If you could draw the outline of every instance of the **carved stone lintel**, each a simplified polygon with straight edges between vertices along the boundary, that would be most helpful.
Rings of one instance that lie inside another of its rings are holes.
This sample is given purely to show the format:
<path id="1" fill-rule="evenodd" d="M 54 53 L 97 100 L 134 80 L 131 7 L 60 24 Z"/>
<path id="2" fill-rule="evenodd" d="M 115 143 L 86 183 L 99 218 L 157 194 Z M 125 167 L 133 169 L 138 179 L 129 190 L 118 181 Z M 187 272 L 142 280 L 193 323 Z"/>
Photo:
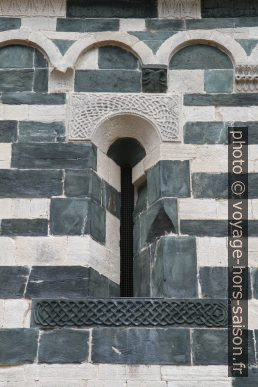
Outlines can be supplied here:
<path id="1" fill-rule="evenodd" d="M 166 327 L 171 326 L 216 327 L 226 327 L 228 322 L 227 305 L 226 301 L 212 300 L 185 300 L 163 299 L 123 299 L 98 299 L 72 300 L 46 300 L 36 301 L 34 305 L 33 323 L 42 327 L 76 327 L 99 326 L 115 327 L 124 326 L 143 326 L 147 327 L 156 326 Z"/>
<path id="2" fill-rule="evenodd" d="M 0 16 L 57 16 L 55 17 L 61 16 L 65 16 L 66 12 L 66 0 L 0 0 Z"/>
<path id="3" fill-rule="evenodd" d="M 236 91 L 247 93 L 245 92 L 257 93 L 258 89 L 258 65 L 241 65 L 237 66 L 235 71 L 236 73 L 235 77 L 236 85 Z"/>
<path id="4" fill-rule="evenodd" d="M 201 4 L 200 0 L 159 0 L 158 3 L 159 16 L 160 18 L 183 19 L 193 19 L 200 18 L 201 16 Z"/>
<path id="5" fill-rule="evenodd" d="M 118 94 L 112 93 L 73 93 L 69 100 L 69 140 L 90 140 L 93 133 L 100 124 L 107 119 L 115 115 L 123 115 L 130 114 L 141 117 L 152 123 L 160 133 L 162 141 L 174 141 L 179 139 L 179 123 L 181 99 L 178 95 L 155 94 L 139 94 L 122 93 Z"/>

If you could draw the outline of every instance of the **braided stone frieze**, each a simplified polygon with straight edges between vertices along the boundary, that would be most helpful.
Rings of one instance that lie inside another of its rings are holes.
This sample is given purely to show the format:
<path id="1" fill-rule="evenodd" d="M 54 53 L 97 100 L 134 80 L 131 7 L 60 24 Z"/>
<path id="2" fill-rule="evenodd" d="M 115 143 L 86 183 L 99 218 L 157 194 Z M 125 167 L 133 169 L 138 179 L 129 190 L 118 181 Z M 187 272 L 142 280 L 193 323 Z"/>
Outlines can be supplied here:
<path id="1" fill-rule="evenodd" d="M 104 121 L 110 117 L 117 115 L 130 114 L 142 117 L 153 124 L 159 130 L 162 141 L 174 141 L 179 139 L 179 126 L 180 106 L 181 100 L 179 96 L 175 95 L 153 94 L 139 94 L 121 93 L 117 94 L 113 93 L 73 93 L 69 99 L 69 140 L 90 140 L 95 129 Z"/>
<path id="2" fill-rule="evenodd" d="M 235 78 L 236 82 L 236 90 L 239 92 L 252 92 L 257 93 L 258 89 L 258 66 L 256 65 L 240 65 L 236 67 L 236 74 Z"/>
<path id="3" fill-rule="evenodd" d="M 35 301 L 33 311 L 34 324 L 44 327 L 77 327 L 100 326 L 112 327 L 131 326 L 161 327 L 176 326 L 194 326 L 217 327 L 223 327 L 227 326 L 227 305 L 225 301 L 211 300 L 185 300 L 163 299 L 123 299 L 96 299 L 74 300 L 45 300 Z"/>

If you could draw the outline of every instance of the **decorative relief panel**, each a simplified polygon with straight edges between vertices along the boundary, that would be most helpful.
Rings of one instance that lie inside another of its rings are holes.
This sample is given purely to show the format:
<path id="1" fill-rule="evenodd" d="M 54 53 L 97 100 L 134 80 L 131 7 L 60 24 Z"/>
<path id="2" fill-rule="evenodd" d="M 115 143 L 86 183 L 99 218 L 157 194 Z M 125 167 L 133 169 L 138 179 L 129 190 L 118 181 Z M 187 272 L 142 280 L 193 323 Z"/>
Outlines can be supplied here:
<path id="1" fill-rule="evenodd" d="M 179 139 L 179 126 L 180 108 L 181 100 L 180 96 L 175 95 L 153 94 L 138 94 L 92 93 L 76 93 L 71 95 L 69 102 L 69 140 L 89 140 L 97 127 L 105 120 L 115 115 L 132 114 L 143 118 L 151 122 L 159 130 L 162 141 L 174 141 Z"/>
<path id="2" fill-rule="evenodd" d="M 200 0 L 159 0 L 158 5 L 159 17 L 161 18 L 184 19 L 193 19 L 200 18 L 201 16 L 201 7 Z"/>
<path id="3" fill-rule="evenodd" d="M 66 12 L 66 0 L 0 0 L 0 15 L 3 16 L 57 16 L 65 16 Z"/>
<path id="4" fill-rule="evenodd" d="M 217 327 L 223 327 L 227 326 L 227 306 L 226 302 L 214 300 L 188 300 L 180 301 L 169 299 L 123 299 L 90 299 L 73 301 L 71 300 L 42 300 L 35 303 L 33 316 L 35 324 L 44 327 L 69 327 L 74 326 L 78 327 L 93 326 L 110 326 L 114 327 L 125 326 L 194 326 Z"/>
<path id="5" fill-rule="evenodd" d="M 151 93 L 162 93 L 166 92 L 167 88 L 167 70 L 166 66 L 156 65 L 148 65 L 142 67 L 142 91 L 146 93 L 146 92 Z"/>
<path id="6" fill-rule="evenodd" d="M 235 78 L 236 82 L 236 90 L 239 92 L 245 92 L 243 93 L 250 92 L 257 93 L 258 89 L 258 66 L 254 65 L 240 65 L 236 67 L 236 74 Z"/>

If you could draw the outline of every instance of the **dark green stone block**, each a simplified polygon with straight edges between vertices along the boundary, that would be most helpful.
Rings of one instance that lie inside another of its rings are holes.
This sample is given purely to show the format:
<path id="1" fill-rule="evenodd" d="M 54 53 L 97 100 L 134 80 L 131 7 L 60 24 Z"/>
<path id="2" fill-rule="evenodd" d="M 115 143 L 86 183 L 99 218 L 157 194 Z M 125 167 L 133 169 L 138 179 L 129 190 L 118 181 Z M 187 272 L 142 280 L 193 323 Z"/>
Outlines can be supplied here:
<path id="1" fill-rule="evenodd" d="M 17 139 L 17 121 L 0 121 L 0 143 L 11 143 L 16 141 Z"/>
<path id="2" fill-rule="evenodd" d="M 258 122 L 256 121 L 248 121 L 244 122 L 235 122 L 231 125 L 233 126 L 240 127 L 248 127 L 248 144 L 250 145 L 254 145 L 258 144 Z"/>
<path id="3" fill-rule="evenodd" d="M 6 365 L 10 366 L 33 363 L 36 359 L 37 354 L 38 338 L 39 331 L 36 329 L 30 329 L 0 329 L 0 362 L 2 366 Z"/>
<path id="4" fill-rule="evenodd" d="M 190 197 L 190 182 L 189 161 L 180 161 L 176 160 L 172 161 L 168 160 L 164 160 L 166 161 L 161 161 L 153 167 L 147 172 L 148 196 L 148 200 L 149 204 L 153 203 L 153 202 L 162 197 Z"/>
<path id="5" fill-rule="evenodd" d="M 48 219 L 2 219 L 0 229 L 0 235 L 5 236 L 48 236 Z"/>
<path id="6" fill-rule="evenodd" d="M 27 280 L 29 273 L 29 268 L 25 267 L 17 266 L 0 266 L 0 299 L 14 299 L 23 298 L 25 289 L 26 288 Z"/>
<path id="7" fill-rule="evenodd" d="M 98 202 L 98 203 L 102 203 L 103 186 L 101 180 L 95 172 L 90 169 L 85 170 L 66 170 L 65 175 L 65 195 L 69 197 L 88 197 L 92 198 Z"/>
<path id="8" fill-rule="evenodd" d="M 187 122 L 184 126 L 184 143 L 187 144 L 227 144 L 228 140 L 228 131 L 227 124 L 223 122 Z M 257 142 L 258 140 L 258 132 L 257 134 Z"/>
<path id="9" fill-rule="evenodd" d="M 189 237 L 172 237 L 170 236 L 161 238 L 157 246 L 155 258 L 153 264 L 151 276 L 152 297 L 185 298 L 193 298 L 197 297 L 197 268 L 196 245 L 195 238 Z"/>
<path id="10" fill-rule="evenodd" d="M 0 92 L 17 92 L 32 91 L 34 75 L 34 70 L 26 69 L 20 70 L 14 69 L 16 70 L 0 70 Z M 2 100 L 3 102 L 3 98 L 2 96 Z M 3 103 L 7 103 L 9 102 L 5 102 Z"/>
<path id="11" fill-rule="evenodd" d="M 13 198 L 19 197 L 22 198 L 37 198 L 44 197 L 48 198 L 52 196 L 58 196 L 62 194 L 63 187 L 62 180 L 62 171 L 56 170 L 37 170 L 0 170 L 0 197 Z"/>
<path id="12" fill-rule="evenodd" d="M 113 187 L 104 181 L 103 194 L 103 204 L 106 209 L 111 213 L 118 218 L 120 218 L 121 202 L 121 194 Z"/>
<path id="13" fill-rule="evenodd" d="M 249 17 L 258 16 L 258 5 L 256 0 L 248 0 L 244 2 L 240 0 L 206 0 L 202 1 L 202 5 L 201 9 L 202 13 L 202 17 L 221 17 L 219 18 L 228 17 Z"/>
<path id="14" fill-rule="evenodd" d="M 90 234 L 92 238 L 101 243 L 104 244 L 106 240 L 106 212 L 104 208 L 98 204 L 92 201 L 90 209 L 91 210 L 90 217 L 91 217 L 90 224 Z"/>
<path id="15" fill-rule="evenodd" d="M 251 27 L 257 27 L 258 25 L 258 18 L 257 16 L 255 17 L 241 17 L 235 18 L 235 28 Z"/>
<path id="16" fill-rule="evenodd" d="M 17 105 L 23 104 L 34 105 L 64 105 L 66 101 L 66 97 L 65 94 L 57 93 L 33 93 L 29 92 L 17 93 L 13 92 L 13 93 L 9 92 L 11 93 L 3 93 L 2 98 L 2 103 L 6 104 Z"/>
<path id="17" fill-rule="evenodd" d="M 35 49 L 35 51 L 34 64 L 35 68 L 48 68 L 48 61 L 44 54 L 39 51 L 40 50 Z"/>
<path id="18" fill-rule="evenodd" d="M 192 186 L 193 194 L 194 198 L 209 198 L 224 199 L 228 198 L 228 175 L 225 173 L 218 174 L 200 173 L 192 173 Z"/>
<path id="19" fill-rule="evenodd" d="M 77 70 L 75 73 L 75 91 L 80 92 L 141 92 L 141 72 L 132 70 Z"/>
<path id="20" fill-rule="evenodd" d="M 206 237 L 204 236 L 217 237 L 224 237 L 228 236 L 228 222 L 225 220 L 181 220 L 180 225 L 180 232 L 183 234 L 188 235 L 199 236 Z"/>
<path id="21" fill-rule="evenodd" d="M 136 216 L 145 210 L 147 206 L 147 182 L 145 182 L 137 188 L 137 199 L 134 210 L 134 216 Z"/>
<path id="22" fill-rule="evenodd" d="M 92 363 L 119 364 L 159 364 L 190 365 L 190 331 L 185 329 L 163 328 L 160 329 L 156 328 L 95 328 L 93 331 Z"/>
<path id="23" fill-rule="evenodd" d="M 11 18 L 1 17 L 0 20 L 0 31 L 11 30 L 15 29 L 19 29 L 21 26 L 21 19 L 19 18 Z"/>
<path id="24" fill-rule="evenodd" d="M 157 17 L 157 4 L 156 0 L 123 0 L 109 1 L 108 3 L 104 0 L 68 0 L 67 5 L 67 17 L 77 18 L 76 17 L 83 18 L 111 18 L 115 17 L 122 18 L 134 18 Z"/>
<path id="25" fill-rule="evenodd" d="M 177 52 L 172 58 L 169 65 L 169 68 L 175 70 L 186 69 L 190 70 L 191 69 L 232 69 L 233 67 L 232 63 L 230 59 L 227 55 L 217 48 L 212 46 L 201 44 L 197 44 L 195 45 L 186 47 Z"/>
<path id="26" fill-rule="evenodd" d="M 228 267 L 201 267 L 199 272 L 199 276 L 201 288 L 202 296 L 204 298 L 212 298 L 223 299 L 228 297 Z"/>
<path id="27" fill-rule="evenodd" d="M 234 28 L 235 24 L 235 20 L 231 18 L 218 18 L 214 17 L 216 18 L 204 18 L 200 19 L 186 20 L 186 29 L 189 30 L 201 29 L 205 29 L 210 30 L 208 29 L 228 28 Z"/>
<path id="28" fill-rule="evenodd" d="M 137 69 L 138 67 L 138 61 L 136 57 L 132 54 L 124 49 L 114 46 L 107 46 L 103 47 L 100 47 L 99 50 L 98 64 L 100 69 Z"/>
<path id="29" fill-rule="evenodd" d="M 220 330 L 216 329 L 209 330 L 207 329 L 193 329 L 192 339 L 193 363 L 195 365 L 227 365 L 228 359 L 228 339 L 227 330 L 223 329 Z"/>
<path id="30" fill-rule="evenodd" d="M 19 124 L 19 129 L 18 140 L 19 142 L 38 143 L 63 142 L 65 139 L 65 127 L 63 122 L 55 122 L 47 123 L 32 121 L 20 121 Z"/>
<path id="31" fill-rule="evenodd" d="M 14 68 L 31 69 L 35 66 L 33 66 L 34 58 L 34 49 L 31 47 L 24 46 L 20 45 L 11 45 L 0 48 L 0 68 Z"/>
<path id="32" fill-rule="evenodd" d="M 66 52 L 71 46 L 75 41 L 71 40 L 58 39 L 54 39 L 53 41 L 59 49 L 62 55 L 64 55 Z"/>
<path id="33" fill-rule="evenodd" d="M 258 369 L 255 365 L 253 368 L 249 368 L 248 373 L 248 377 L 239 377 L 232 379 L 232 386 L 235 387 L 257 387 L 258 383 Z"/>
<path id="34" fill-rule="evenodd" d="M 154 32 L 148 31 L 130 31 L 128 32 L 129 34 L 137 37 L 141 40 L 148 46 L 152 49 L 155 54 L 159 48 L 165 40 L 172 36 L 177 32 L 175 31 L 165 31 L 159 30 Z"/>
<path id="35" fill-rule="evenodd" d="M 233 91 L 233 70 L 205 70 L 204 77 L 204 90 L 208 93 L 232 93 Z"/>
<path id="36" fill-rule="evenodd" d="M 184 105 L 189 106 L 235 106 L 239 107 L 246 106 L 258 106 L 258 101 L 257 94 L 253 93 L 248 94 L 244 94 L 231 94 L 230 95 L 224 94 L 218 94 L 214 95 L 208 94 L 186 94 L 184 97 Z"/>
<path id="37" fill-rule="evenodd" d="M 253 269 L 252 272 L 252 276 L 253 282 L 252 280 L 253 286 L 253 297 L 256 299 L 258 299 L 258 271 L 257 269 Z"/>
<path id="38" fill-rule="evenodd" d="M 156 65 L 144 65 L 146 66 L 142 66 L 142 91 L 145 93 L 165 93 L 167 89 L 167 68 L 166 66 Z"/>
<path id="39" fill-rule="evenodd" d="M 240 39 L 236 41 L 239 42 L 246 52 L 247 55 L 250 56 L 253 50 L 256 46 L 258 44 L 258 40 L 252 39 Z"/>
<path id="40" fill-rule="evenodd" d="M 36 92 L 47 92 L 48 90 L 48 69 L 35 69 L 34 80 L 33 90 Z"/>
<path id="41" fill-rule="evenodd" d="M 118 31 L 119 29 L 119 19 L 75 19 L 69 18 L 63 19 L 59 18 L 61 19 L 57 19 L 57 31 L 70 32 L 90 32 L 111 31 Z"/>
<path id="42" fill-rule="evenodd" d="M 36 168 L 59 169 L 69 168 L 73 169 L 96 168 L 96 156 L 95 149 L 92 145 L 84 144 L 60 143 L 39 144 L 29 143 L 19 143 L 13 144 L 12 155 L 12 167 L 17 168 Z"/>
<path id="43" fill-rule="evenodd" d="M 63 329 L 47 332 L 43 332 L 40 338 L 39 346 L 38 361 L 40 363 L 56 364 L 73 363 L 81 363 L 87 361 L 89 351 L 88 350 L 89 331 L 85 331 L 69 329 Z"/>
<path id="44" fill-rule="evenodd" d="M 170 31 L 175 32 L 180 31 L 185 29 L 185 22 L 182 20 L 163 19 L 163 20 L 153 18 L 155 19 L 146 19 L 145 23 L 146 25 L 147 30 L 156 31 Z"/>
<path id="45" fill-rule="evenodd" d="M 150 248 L 146 248 L 146 249 L 140 252 L 134 257 L 133 270 L 133 283 L 134 297 L 151 297 L 151 287 L 150 278 L 151 270 L 150 272 L 151 258 L 151 253 Z"/>

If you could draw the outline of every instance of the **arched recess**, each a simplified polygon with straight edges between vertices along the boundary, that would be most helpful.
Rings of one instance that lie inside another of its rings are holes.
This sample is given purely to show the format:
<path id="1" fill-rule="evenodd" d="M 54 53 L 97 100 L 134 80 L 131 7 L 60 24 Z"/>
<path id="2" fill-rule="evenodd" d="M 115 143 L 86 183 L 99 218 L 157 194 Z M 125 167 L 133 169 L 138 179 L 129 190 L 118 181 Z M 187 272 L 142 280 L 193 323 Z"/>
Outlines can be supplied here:
<path id="1" fill-rule="evenodd" d="M 190 31 L 180 32 L 174 35 L 163 43 L 157 53 L 158 62 L 168 65 L 173 55 L 183 48 L 190 45 L 200 44 L 204 44 L 213 46 L 218 48 L 229 56 L 235 66 L 239 64 L 248 62 L 248 58 L 246 53 L 242 46 L 235 40 L 229 36 L 221 33 L 217 31 L 205 30 L 200 31 Z"/>
<path id="2" fill-rule="evenodd" d="M 117 46 L 125 49 L 129 51 L 138 58 L 141 64 L 153 64 L 157 63 L 157 59 L 150 48 L 136 37 L 126 33 L 112 32 L 99 32 L 97 33 L 91 34 L 78 40 L 69 48 L 64 57 L 65 64 L 67 68 L 74 68 L 81 54 L 86 52 L 95 47 L 107 46 L 108 45 Z"/>
<path id="3" fill-rule="evenodd" d="M 58 70 L 58 71 L 65 72 L 67 68 L 64 63 L 63 57 L 55 44 L 43 34 L 40 32 L 33 31 L 30 29 L 21 29 L 19 30 L 12 30 L 0 32 L 0 47 L 17 44 L 31 46 L 37 49 L 44 54 L 47 58 L 50 66 Z"/>

